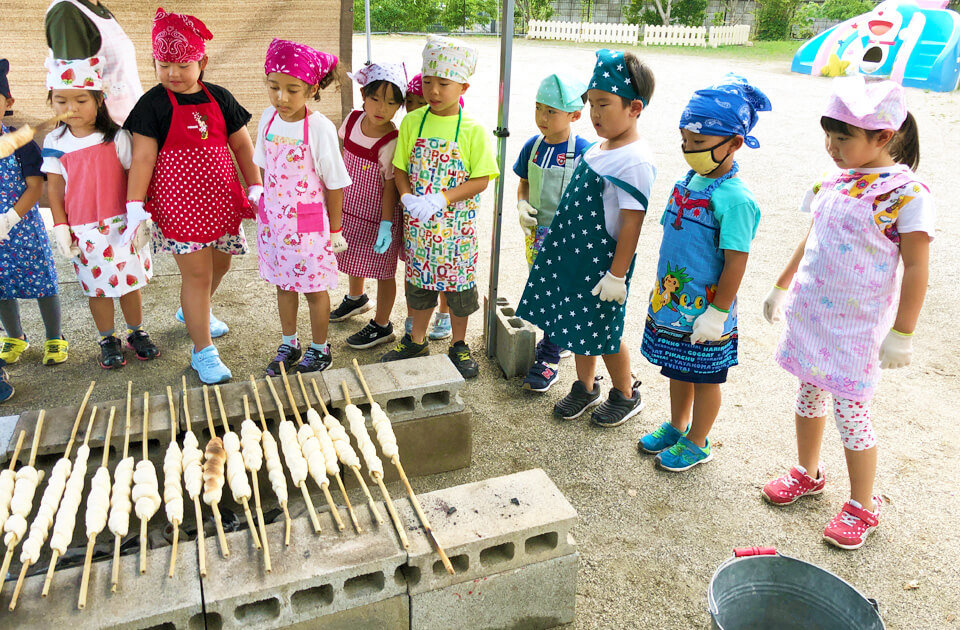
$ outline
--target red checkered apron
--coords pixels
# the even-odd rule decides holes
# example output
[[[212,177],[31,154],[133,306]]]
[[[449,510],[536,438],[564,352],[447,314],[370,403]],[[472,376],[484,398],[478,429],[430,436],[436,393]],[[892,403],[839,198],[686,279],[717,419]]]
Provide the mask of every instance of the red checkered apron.
[[[336,254],[339,270],[353,277],[380,279],[394,278],[402,246],[402,216],[399,204],[395,207],[392,229],[393,237],[390,246],[384,254],[376,254],[373,248],[377,238],[382,212],[383,181],[379,159],[379,150],[397,137],[396,129],[380,139],[371,147],[365,148],[351,141],[351,134],[363,115],[362,111],[352,111],[348,118],[345,133],[343,159],[353,183],[344,190],[342,224],[342,233],[349,246],[346,251]]]

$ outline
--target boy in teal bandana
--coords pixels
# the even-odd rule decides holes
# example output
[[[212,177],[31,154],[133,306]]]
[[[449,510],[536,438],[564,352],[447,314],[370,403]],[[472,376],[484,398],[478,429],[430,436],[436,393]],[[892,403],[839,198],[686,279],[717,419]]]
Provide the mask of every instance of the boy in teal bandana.
[[[576,78],[553,74],[541,81],[536,98],[536,123],[540,132],[525,143],[512,169],[520,178],[517,205],[520,225],[524,233],[528,266],[532,266],[548,232],[564,189],[572,179],[576,160],[589,144],[587,140],[573,133],[570,125],[580,118],[587,86]],[[523,382],[523,389],[545,393],[557,379],[561,348],[546,335],[537,347],[536,359]]]

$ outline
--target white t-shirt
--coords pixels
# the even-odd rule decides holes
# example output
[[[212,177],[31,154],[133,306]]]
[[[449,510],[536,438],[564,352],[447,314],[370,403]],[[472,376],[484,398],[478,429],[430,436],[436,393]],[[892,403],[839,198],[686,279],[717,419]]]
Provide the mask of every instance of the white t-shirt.
[[[382,174],[385,180],[392,180],[394,177],[394,167],[392,163],[397,143],[397,139],[395,138],[382,146],[378,152],[378,160],[380,164]],[[350,140],[361,147],[368,149],[372,148],[382,138],[372,138],[365,135],[362,131],[362,122],[365,117],[365,113],[361,113],[352,131]],[[345,118],[339,130],[339,138],[345,139],[346,130],[349,118]]]
[[[589,165],[598,175],[614,177],[634,187],[649,200],[656,174],[652,153],[643,140],[638,140],[627,145],[611,150],[600,149],[600,141],[590,147],[577,159],[585,159]],[[603,183],[603,200],[606,230],[611,237],[618,238],[621,225],[621,210],[647,211],[647,204],[605,179]]]
[[[61,175],[66,181],[68,176],[60,161],[60,157],[64,154],[91,147],[103,142],[103,135],[100,131],[81,138],[75,137],[68,127],[62,130],[56,129],[45,136],[43,146],[43,162],[41,168],[42,172]],[[127,131],[121,129],[115,134],[114,141],[118,158],[124,169],[129,170],[132,160],[132,145],[131,134]]]
[[[309,144],[316,172],[327,189],[340,189],[348,186],[352,183],[341,155],[336,126],[325,116],[318,112],[311,112],[309,119]],[[271,106],[264,111],[259,121],[253,160],[259,167],[266,169],[265,141],[264,137],[267,127],[276,110]],[[270,126],[270,134],[299,141],[303,140],[303,120],[291,123],[283,121],[278,113]]]

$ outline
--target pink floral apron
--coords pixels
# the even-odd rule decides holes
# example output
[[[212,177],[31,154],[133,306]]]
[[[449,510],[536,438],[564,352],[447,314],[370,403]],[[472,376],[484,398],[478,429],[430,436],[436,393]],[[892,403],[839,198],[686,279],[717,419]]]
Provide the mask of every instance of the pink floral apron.
[[[824,181],[812,204],[813,225],[785,307],[786,327],[776,353],[777,362],[790,373],[837,396],[860,402],[871,400],[879,379],[879,348],[894,319],[898,292],[897,269],[900,255],[898,243],[885,234],[883,221],[876,211],[877,199],[902,186],[916,181],[915,175],[906,166],[898,165],[881,174],[843,171]],[[851,181],[858,181],[852,192],[848,190]]]
[[[275,136],[269,132],[277,113],[273,114],[264,132],[266,165],[264,191],[258,212],[258,257],[260,274],[263,279],[285,290],[300,293],[312,293],[325,291],[335,288],[338,280],[337,263],[330,244],[330,228],[324,201],[324,186],[316,171],[309,143],[309,109],[303,122],[303,140]]]

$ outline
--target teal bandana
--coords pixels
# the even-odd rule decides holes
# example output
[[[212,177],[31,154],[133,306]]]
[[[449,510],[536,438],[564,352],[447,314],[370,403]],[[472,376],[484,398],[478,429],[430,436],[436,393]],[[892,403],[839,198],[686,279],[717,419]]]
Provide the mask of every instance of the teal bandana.
[[[564,112],[574,112],[581,111],[584,105],[583,94],[587,91],[587,87],[582,81],[567,75],[552,74],[544,79],[540,85],[536,97],[536,102]]]
[[[640,100],[646,107],[647,103],[634,89],[624,56],[624,52],[612,51],[605,49],[596,51],[597,61],[588,89],[596,89],[608,92],[630,100]]]

